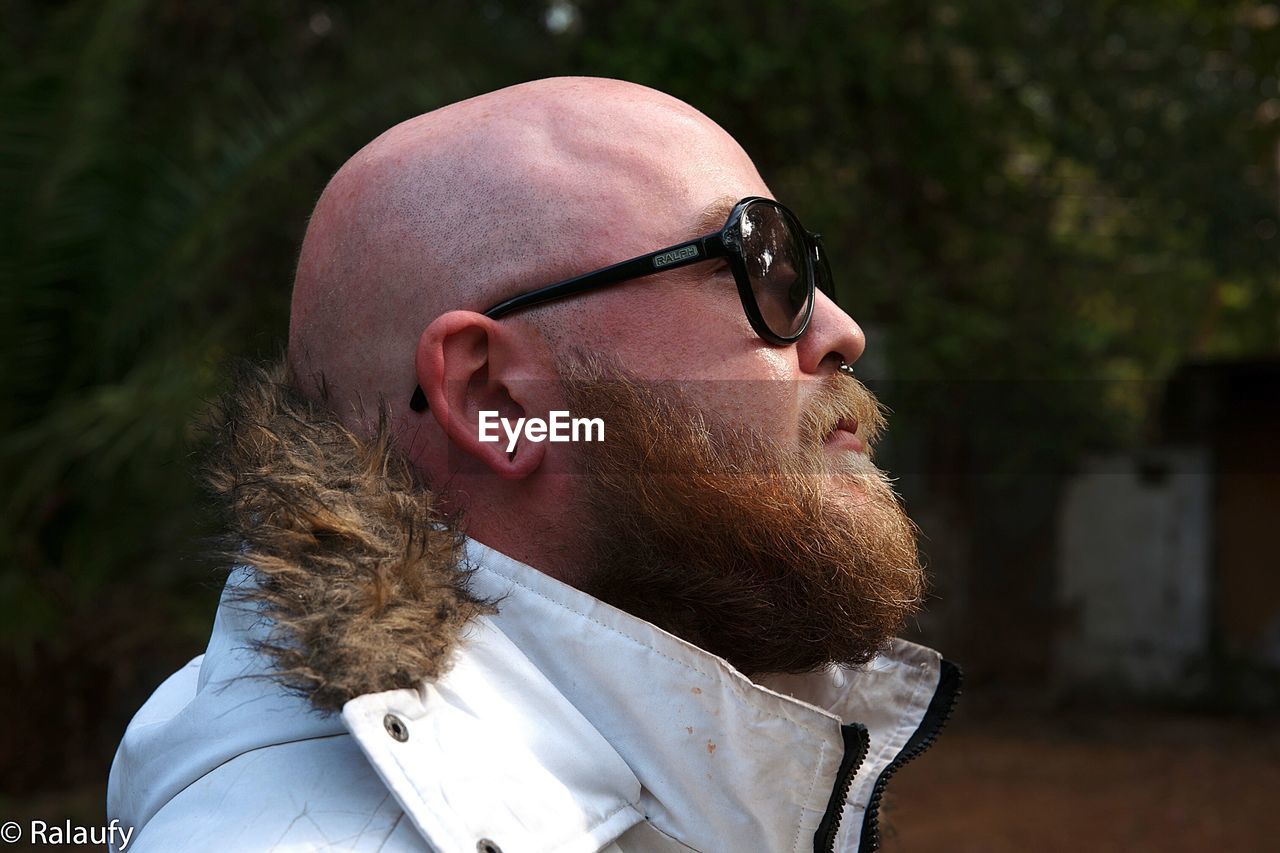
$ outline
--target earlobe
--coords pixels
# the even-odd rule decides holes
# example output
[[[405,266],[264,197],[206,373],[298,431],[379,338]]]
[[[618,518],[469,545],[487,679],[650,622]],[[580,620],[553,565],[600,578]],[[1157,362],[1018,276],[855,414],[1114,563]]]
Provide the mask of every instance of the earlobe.
[[[541,466],[545,453],[545,443],[535,442],[520,437],[512,450],[508,451],[505,446],[501,448],[506,465],[504,469],[494,469],[497,474],[505,479],[516,480],[525,478],[534,472]]]
[[[427,412],[441,428],[451,447],[450,452],[460,452],[504,479],[519,480],[537,471],[545,456],[544,444],[504,434],[499,426],[495,441],[493,429],[483,430],[482,417],[491,420],[495,417],[514,423],[526,417],[525,399],[512,380],[518,364],[505,332],[494,320],[473,312],[455,311],[439,316],[421,334],[415,354],[416,375],[428,402]]]

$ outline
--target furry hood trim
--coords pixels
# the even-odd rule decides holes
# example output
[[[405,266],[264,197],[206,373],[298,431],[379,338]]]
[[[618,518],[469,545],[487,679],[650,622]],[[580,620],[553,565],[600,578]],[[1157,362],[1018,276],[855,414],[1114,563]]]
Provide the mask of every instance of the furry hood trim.
[[[205,478],[225,516],[224,557],[253,571],[256,583],[244,585],[237,598],[267,616],[267,635],[256,644],[276,668],[272,676],[322,710],[335,710],[357,695],[414,686],[443,675],[464,624],[493,607],[469,594],[468,573],[461,563],[463,536],[458,526],[439,514],[434,497],[393,442],[385,415],[371,438],[362,438],[346,428],[328,406],[304,398],[290,381],[283,360],[273,366],[242,365],[234,371],[232,389],[220,401],[210,426],[213,438],[205,466]]]

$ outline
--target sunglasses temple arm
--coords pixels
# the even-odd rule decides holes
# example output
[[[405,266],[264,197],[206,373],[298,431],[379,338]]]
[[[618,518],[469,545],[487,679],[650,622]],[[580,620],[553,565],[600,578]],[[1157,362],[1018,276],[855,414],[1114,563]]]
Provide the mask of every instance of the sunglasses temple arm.
[[[530,307],[554,300],[644,277],[723,255],[726,251],[718,233],[668,247],[650,254],[634,258],[579,276],[510,298],[484,311],[485,316],[496,319],[517,310]]]

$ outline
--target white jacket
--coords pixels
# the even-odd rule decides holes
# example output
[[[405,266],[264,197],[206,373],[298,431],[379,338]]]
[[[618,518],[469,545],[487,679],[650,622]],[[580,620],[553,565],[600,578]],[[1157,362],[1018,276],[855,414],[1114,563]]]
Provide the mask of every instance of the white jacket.
[[[346,703],[340,715],[321,715],[264,676],[266,663],[245,645],[262,620],[223,598],[207,652],[165,681],[129,725],[111,772],[107,813],[138,829],[127,849],[138,852],[197,850],[507,851],[813,851],[816,833],[838,790],[842,759],[867,749],[841,805],[835,851],[858,851],[878,787],[916,736],[915,748],[937,732],[954,696],[956,675],[933,651],[901,641],[865,668],[782,678],[768,687],[754,683],[715,656],[472,541],[473,588],[502,600],[497,616],[474,619],[449,672],[436,683],[360,696]],[[866,726],[867,744],[855,728],[847,742],[842,723]],[[247,582],[241,570],[229,586]]]
[[[239,567],[227,583],[207,650],[165,681],[131,721],[115,758],[108,788],[108,816],[136,829],[126,849],[140,853],[336,850],[472,853],[871,850],[878,842],[875,812],[891,772],[931,743],[958,692],[959,671],[932,651],[899,640],[867,666],[754,683],[716,656],[438,524],[422,534],[430,506],[410,477],[320,413],[260,377],[231,411],[225,469],[210,476],[236,502]],[[306,678],[281,678],[282,660]]]

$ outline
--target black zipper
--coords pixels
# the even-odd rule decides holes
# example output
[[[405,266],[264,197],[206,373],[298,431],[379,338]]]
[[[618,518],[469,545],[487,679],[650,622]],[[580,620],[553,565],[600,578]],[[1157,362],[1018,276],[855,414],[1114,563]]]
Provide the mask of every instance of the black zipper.
[[[961,689],[962,673],[957,665],[944,659],[941,663],[941,670],[938,687],[920,725],[899,753],[881,772],[875,784],[867,806],[860,836],[859,853],[872,853],[879,848],[880,840],[878,814],[885,788],[890,778],[903,766],[928,749],[934,742],[948,720]]]
[[[816,853],[833,853],[844,804],[857,772],[866,756],[869,746],[869,733],[864,725],[855,723],[842,726],[844,751],[834,787],[825,813],[814,836]]]

